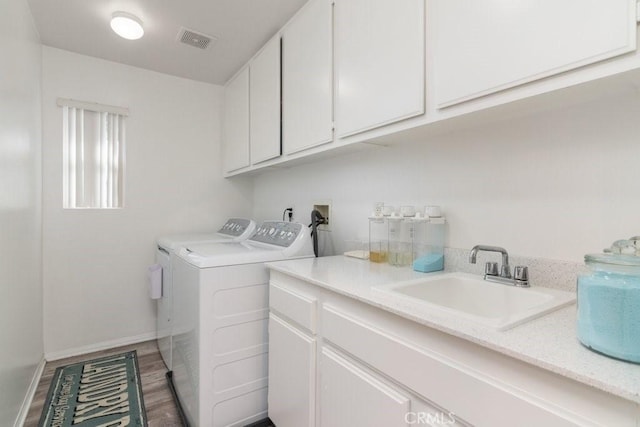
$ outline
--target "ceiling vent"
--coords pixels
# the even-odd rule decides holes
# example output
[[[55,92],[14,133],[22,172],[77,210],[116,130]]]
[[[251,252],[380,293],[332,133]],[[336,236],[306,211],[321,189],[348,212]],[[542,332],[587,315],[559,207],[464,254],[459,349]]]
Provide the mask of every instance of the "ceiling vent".
[[[211,43],[216,41],[218,39],[216,37],[210,36],[190,30],[185,28],[181,28],[180,32],[178,33],[177,40],[185,44],[198,48],[202,49],[206,49]]]

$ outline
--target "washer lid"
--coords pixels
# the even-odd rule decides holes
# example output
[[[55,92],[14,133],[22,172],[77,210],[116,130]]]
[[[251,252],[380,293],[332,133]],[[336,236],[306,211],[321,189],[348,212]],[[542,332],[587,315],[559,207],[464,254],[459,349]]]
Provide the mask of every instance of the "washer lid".
[[[159,237],[157,241],[158,246],[168,251],[175,251],[178,247],[203,242],[212,242],[241,241],[246,240],[254,234],[256,227],[256,223],[252,220],[240,218],[230,218],[225,223],[217,232],[189,233],[176,234]]]
[[[187,245],[177,251],[178,255],[189,263],[200,268],[216,267],[228,265],[237,265],[281,260],[313,256],[313,249],[308,228],[298,223],[287,223],[279,221],[264,221],[251,239],[240,242],[196,243]]]
[[[223,241],[221,242],[208,242],[196,243],[185,245],[187,251],[201,257],[206,258],[216,257],[224,255],[233,255],[249,253],[268,252],[277,251],[281,249],[277,246],[244,242]]]
[[[217,242],[229,241],[232,237],[222,236],[214,232],[208,233],[189,233],[168,235],[158,238],[157,242],[158,246],[167,250],[174,250],[180,246],[184,246],[189,244],[206,241]]]
[[[189,245],[180,249],[178,255],[187,262],[199,268],[205,268],[257,263],[279,260],[283,260],[289,258],[280,247],[261,244],[242,242],[221,242],[219,243],[210,243]]]

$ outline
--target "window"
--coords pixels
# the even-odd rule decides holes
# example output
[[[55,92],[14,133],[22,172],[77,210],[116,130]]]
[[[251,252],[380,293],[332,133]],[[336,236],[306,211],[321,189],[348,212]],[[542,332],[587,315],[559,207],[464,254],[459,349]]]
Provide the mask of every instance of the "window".
[[[123,208],[124,190],[125,126],[125,118],[128,114],[128,109],[63,99],[59,99],[57,104],[63,108],[63,208]]]

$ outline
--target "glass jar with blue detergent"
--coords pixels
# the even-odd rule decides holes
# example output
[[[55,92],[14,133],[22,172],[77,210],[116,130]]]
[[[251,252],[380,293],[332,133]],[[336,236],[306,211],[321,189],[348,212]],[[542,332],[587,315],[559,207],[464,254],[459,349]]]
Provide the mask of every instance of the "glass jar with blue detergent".
[[[585,256],[585,263],[592,272],[579,276],[577,289],[578,309],[577,329],[580,342],[592,350],[620,359],[640,363],[640,257],[631,255],[611,254],[591,254]]]
[[[446,222],[444,217],[434,217],[418,218],[413,218],[413,236],[412,241],[413,263],[413,270],[421,272],[430,272],[439,271],[444,269],[444,248],[446,233]]]

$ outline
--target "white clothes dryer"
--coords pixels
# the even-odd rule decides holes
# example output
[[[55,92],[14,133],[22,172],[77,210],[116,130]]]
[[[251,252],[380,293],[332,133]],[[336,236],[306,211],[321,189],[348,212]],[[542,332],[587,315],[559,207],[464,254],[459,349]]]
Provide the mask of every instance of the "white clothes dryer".
[[[256,224],[254,220],[239,218],[229,218],[217,232],[205,233],[177,234],[160,237],[157,241],[157,247],[154,261],[162,267],[162,296],[157,301],[157,312],[156,325],[158,346],[164,362],[168,370],[172,370],[171,350],[172,336],[172,319],[173,295],[171,254],[178,248],[185,245],[200,242],[209,242],[242,241],[247,239],[256,231]]]
[[[202,427],[242,426],[267,418],[268,350],[268,288],[269,274],[265,262],[314,256],[309,229],[304,224],[276,221],[264,221],[251,238],[243,242],[187,245],[176,252],[174,267],[175,305],[175,323],[173,347],[173,377],[176,393],[189,424]]]

